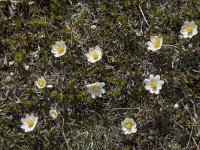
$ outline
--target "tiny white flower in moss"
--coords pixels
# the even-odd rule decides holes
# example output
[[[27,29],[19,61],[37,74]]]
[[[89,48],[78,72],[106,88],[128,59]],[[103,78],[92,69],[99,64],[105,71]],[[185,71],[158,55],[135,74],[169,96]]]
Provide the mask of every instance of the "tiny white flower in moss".
[[[179,108],[179,104],[177,102],[174,106],[175,109],[178,109]]]
[[[151,36],[150,39],[151,40],[147,42],[148,48],[147,49],[149,50],[156,51],[160,49],[161,49],[161,47],[163,43],[163,37],[153,36]]]
[[[35,117],[32,113],[31,115],[27,114],[26,114],[25,118],[21,118],[21,123],[22,121],[23,125],[21,125],[21,128],[25,130],[25,132],[29,132],[33,130],[35,127],[38,121],[38,117]]]
[[[185,21],[183,26],[181,27],[181,31],[180,32],[183,36],[183,38],[191,38],[198,33],[197,27],[198,28],[194,21],[188,22],[190,21]]]
[[[103,82],[95,82],[95,83],[87,85],[86,85],[88,93],[90,93],[92,97],[92,98],[101,97],[103,93],[104,95],[105,91],[103,88],[105,85],[105,83]]]
[[[37,79],[39,80],[35,81],[36,86],[41,89],[42,89],[46,86],[46,82],[43,76],[41,77]]]
[[[146,85],[145,84],[145,89],[150,91],[150,93],[154,94],[152,93],[159,94],[159,92],[162,88],[163,83],[164,85],[164,81],[162,80],[160,80],[160,76],[158,75],[157,74],[154,78],[154,75],[151,74],[149,77],[149,79],[145,79],[144,82]]]
[[[87,55],[86,56],[89,62],[94,63],[98,61],[102,58],[102,51],[100,47],[99,46],[95,46],[95,48],[89,48],[89,52],[85,54]]]
[[[94,29],[92,30],[96,29],[97,26],[95,25],[91,25],[91,29]]]
[[[59,57],[64,55],[66,52],[66,45],[64,41],[63,40],[55,42],[54,46],[53,44],[52,46],[52,50],[51,51],[54,55],[55,57]]]
[[[122,129],[124,133],[125,134],[129,134],[138,132],[137,131],[136,125],[137,127],[137,125],[135,121],[131,118],[126,118],[125,120],[121,122]]]
[[[58,117],[58,112],[55,110],[50,110],[50,112],[49,113],[52,118],[55,119]]]

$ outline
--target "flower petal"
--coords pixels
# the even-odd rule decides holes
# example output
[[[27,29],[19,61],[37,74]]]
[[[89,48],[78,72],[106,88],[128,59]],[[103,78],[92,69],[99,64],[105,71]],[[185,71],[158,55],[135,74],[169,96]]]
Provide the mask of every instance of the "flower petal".
[[[149,84],[150,82],[150,80],[149,79],[145,79],[143,82],[146,84]]]
[[[102,82],[98,84],[102,87],[106,86],[105,85],[105,84],[106,83]]]
[[[137,132],[137,128],[132,128],[131,131],[132,133],[136,133]]]
[[[101,51],[101,48],[97,45],[96,47],[95,45],[95,50],[97,51]]]
[[[155,93],[155,90],[152,88],[149,90],[151,94]]]
[[[145,85],[145,89],[148,90],[150,90],[152,87],[148,84],[149,85]]]
[[[92,93],[92,98],[96,98],[96,94],[94,93]]]
[[[159,81],[160,79],[160,75],[156,75],[154,79],[156,80],[154,81]]]
[[[153,43],[156,41],[158,41],[158,36],[151,36],[150,39],[152,42]]]
[[[155,79],[154,80],[154,75],[152,73],[149,77],[150,81],[154,81]]]
[[[155,92],[155,94],[159,94],[159,90],[158,88]]]
[[[61,45],[66,46],[64,41],[62,39],[60,42]]]
[[[165,81],[161,80],[157,82],[159,85],[163,85],[165,83],[163,82]]]
[[[153,43],[150,41],[148,41],[147,44],[149,47],[153,47]]]
[[[160,49],[163,43],[163,37],[161,37],[160,40],[160,48],[158,49]]]

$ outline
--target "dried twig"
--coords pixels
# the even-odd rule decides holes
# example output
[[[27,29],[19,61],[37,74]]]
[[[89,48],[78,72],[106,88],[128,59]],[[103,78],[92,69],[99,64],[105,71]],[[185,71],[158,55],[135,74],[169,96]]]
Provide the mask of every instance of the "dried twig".
[[[73,150],[72,149],[69,145],[69,143],[65,135],[63,125],[64,127],[64,117],[63,119],[62,132],[62,134],[64,138],[66,144],[69,150]]]
[[[187,145],[186,149],[188,149],[190,142],[193,130],[193,124],[192,126],[191,133],[190,134]]]
[[[141,12],[143,17],[145,21],[148,26],[149,27],[150,27],[149,23],[148,23],[146,18],[144,14],[140,5],[139,3],[139,7],[140,11]]]
[[[115,110],[138,110],[138,108],[113,108],[112,111]]]

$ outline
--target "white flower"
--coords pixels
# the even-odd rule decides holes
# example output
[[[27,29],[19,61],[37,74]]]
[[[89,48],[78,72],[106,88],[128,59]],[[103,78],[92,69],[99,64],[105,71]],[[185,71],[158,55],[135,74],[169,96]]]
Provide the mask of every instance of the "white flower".
[[[59,43],[58,41],[53,45],[52,46],[52,50],[51,51],[54,55],[55,57],[59,57],[64,55],[66,52],[66,47],[65,42],[61,40]]]
[[[89,48],[89,53],[86,53],[86,56],[89,62],[94,63],[98,61],[102,58],[102,51],[100,47],[99,46],[95,46],[95,48]]]
[[[49,113],[52,118],[55,119],[58,117],[58,112],[55,110],[50,110],[50,112]]]
[[[185,21],[183,26],[181,27],[181,31],[180,31],[184,38],[191,38],[198,33],[197,27],[198,28],[194,21],[188,22],[190,21]]]
[[[96,29],[97,26],[95,25],[91,25],[91,29],[94,29],[92,30]]]
[[[86,86],[88,91],[92,96],[92,98],[99,97],[101,97],[103,93],[104,95],[105,91],[103,88],[105,85],[105,83],[103,82],[95,82],[95,83],[87,85]]]
[[[42,89],[46,86],[46,82],[43,76],[39,78],[38,79],[35,83],[38,88]]]
[[[33,130],[35,127],[38,121],[38,117],[35,117],[32,113],[31,115],[27,114],[26,113],[26,117],[21,119],[21,123],[22,121],[23,125],[21,125],[21,128],[25,130],[25,132],[29,132]]]
[[[178,109],[179,107],[178,101],[174,106],[175,109]]]
[[[135,121],[131,118],[126,118],[125,120],[121,122],[122,129],[124,132],[124,134],[129,134],[138,132],[137,131],[136,125],[137,126]]]
[[[150,91],[150,93],[160,94],[159,93],[160,89],[162,89],[162,84],[163,86],[164,82],[163,80],[160,80],[160,76],[158,75],[157,74],[154,78],[154,75],[150,75],[149,78],[150,79],[145,79],[144,82],[146,85],[145,84],[145,89]]]
[[[163,43],[163,37],[153,36],[151,36],[150,39],[151,40],[147,42],[148,46],[148,48],[146,49],[154,51],[161,49],[161,47]]]

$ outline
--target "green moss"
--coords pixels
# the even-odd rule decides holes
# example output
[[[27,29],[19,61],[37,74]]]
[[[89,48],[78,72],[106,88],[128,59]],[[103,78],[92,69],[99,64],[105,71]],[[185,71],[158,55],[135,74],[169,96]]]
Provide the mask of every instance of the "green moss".
[[[66,85],[66,88],[71,87],[73,87],[75,85],[76,79],[77,78],[73,78],[69,80]]]
[[[132,5],[132,1],[130,0],[125,0],[124,3],[124,4],[126,7],[130,7]]]
[[[23,63],[25,60],[25,55],[23,53],[17,52],[16,54],[15,52],[14,60],[18,63]]]
[[[1,115],[0,124],[0,145],[9,149],[105,149],[122,149],[126,150],[133,149],[133,145],[138,149],[158,149],[162,146],[166,149],[179,149],[187,147],[188,139],[191,135],[190,143],[187,149],[198,149],[194,141],[198,141],[197,130],[200,124],[194,125],[190,117],[199,114],[197,110],[200,86],[199,81],[199,44],[200,34],[196,35],[190,39],[183,39],[179,37],[181,27],[185,20],[194,21],[200,26],[199,15],[200,7],[196,0],[191,0],[186,3],[182,1],[172,1],[168,3],[164,1],[125,0],[121,1],[84,1],[55,0],[35,1],[31,5],[28,0],[22,0],[16,5],[15,14],[11,19],[9,12],[10,1],[0,3],[0,9],[2,18],[0,31],[3,54],[8,62],[13,60],[20,65],[5,65],[1,68],[0,97],[4,97],[0,104],[0,111]],[[159,74],[165,82],[159,95],[150,94],[145,88],[143,81],[150,74]],[[34,113],[39,119],[35,129],[30,133],[25,133],[20,127],[20,119],[27,113]],[[84,85],[95,81],[105,82],[106,93],[99,97],[93,99]],[[127,117],[134,117],[137,123],[138,132],[131,135],[122,135],[120,123]],[[85,55],[89,47],[99,45],[103,51],[102,59],[96,63],[88,63]],[[146,43],[152,35],[163,36],[164,41],[161,49],[156,52],[148,52]],[[65,41],[67,48],[66,54],[56,59],[51,52],[52,45],[61,39]],[[54,88],[35,89],[34,80],[40,76],[45,76],[47,84],[52,84]],[[54,120],[49,116],[49,111],[52,107],[59,111],[59,117]],[[138,6],[140,5],[150,27],[147,24]],[[23,62],[31,67],[28,71],[24,69]],[[175,110],[173,106],[178,102],[180,107]],[[65,26],[65,21],[69,21],[70,29]],[[93,24],[97,25],[97,29],[90,29]],[[32,53],[38,51],[38,56],[34,57]],[[185,110],[187,104],[191,114]],[[17,98],[22,102],[16,103]],[[141,31],[140,35],[136,34]]]
[[[46,23],[45,21],[41,19],[34,18],[29,20],[28,20],[27,24],[31,26],[32,27],[43,27],[47,24]]]
[[[124,150],[131,150],[131,147],[129,146],[127,146],[122,149]]]
[[[6,45],[16,45],[17,43],[17,41],[12,39],[5,39],[4,42]]]
[[[123,25],[123,28],[126,28],[128,26],[127,21],[128,23],[128,18],[124,15],[120,15],[122,16],[118,16],[117,21],[118,19],[119,23]]]
[[[58,92],[57,91],[53,91],[51,94],[51,98],[52,98],[58,101],[62,101],[63,100],[63,96]]]
[[[6,113],[11,113],[9,112],[14,113],[18,113],[19,111],[19,110],[16,104],[14,103],[9,105],[8,105],[4,107],[3,106],[3,111]]]
[[[32,104],[33,100],[32,102],[32,99],[28,100],[26,99],[22,99],[21,102],[21,106],[22,104],[23,108],[31,108]]]
[[[3,2],[5,1],[1,2],[0,9],[1,10],[5,10],[6,9],[8,4],[7,5],[8,2],[7,1]]]
[[[18,19],[17,17],[15,22],[16,22],[15,28],[16,26],[16,30],[20,31],[22,28],[25,21],[26,20],[22,17],[24,16],[19,16]]]
[[[20,0],[21,5],[22,4],[25,4],[30,1],[27,0]]]
[[[107,10],[106,5],[103,4],[103,6],[101,3],[100,8],[101,11],[106,11]]]
[[[28,44],[28,40],[26,35],[22,35],[21,37],[21,41],[22,47],[26,47]],[[26,54],[26,51],[25,52]]]

